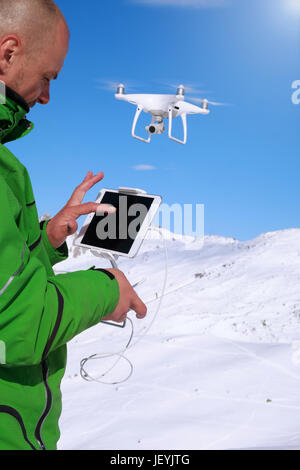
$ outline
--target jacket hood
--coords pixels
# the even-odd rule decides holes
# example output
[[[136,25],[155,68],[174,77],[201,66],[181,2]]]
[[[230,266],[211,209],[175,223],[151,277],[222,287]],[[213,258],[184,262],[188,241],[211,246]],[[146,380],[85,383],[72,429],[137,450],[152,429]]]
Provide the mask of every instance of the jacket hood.
[[[0,143],[3,144],[20,138],[28,134],[33,129],[34,125],[26,119],[26,115],[30,110],[27,104],[21,96],[8,87],[6,85],[6,97],[0,92],[0,102],[5,104],[0,104]]]

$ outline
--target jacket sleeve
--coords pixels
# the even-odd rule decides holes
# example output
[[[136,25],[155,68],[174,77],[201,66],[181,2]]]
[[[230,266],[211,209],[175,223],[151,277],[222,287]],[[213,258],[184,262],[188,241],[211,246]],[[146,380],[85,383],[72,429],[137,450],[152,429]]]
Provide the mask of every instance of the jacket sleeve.
[[[53,266],[67,259],[68,257],[68,248],[67,243],[64,243],[61,247],[57,249],[53,248],[49,241],[47,233],[47,226],[49,222],[50,221],[44,221],[40,223],[40,225],[41,233],[43,241],[45,247],[50,261],[52,266]]]
[[[103,317],[113,312],[119,302],[119,290],[117,281],[114,277],[103,272],[90,270],[49,277],[43,264],[37,256],[32,256],[24,236],[17,225],[19,206],[4,179],[0,177],[0,328],[0,340],[6,351],[5,366],[18,366],[39,364],[52,351],[65,344],[81,332],[100,322]]]

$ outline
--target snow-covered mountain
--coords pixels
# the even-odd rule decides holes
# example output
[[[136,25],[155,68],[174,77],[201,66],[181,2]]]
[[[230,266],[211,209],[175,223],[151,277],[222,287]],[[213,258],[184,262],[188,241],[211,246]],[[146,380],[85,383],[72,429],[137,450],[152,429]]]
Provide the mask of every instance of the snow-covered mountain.
[[[161,297],[165,274],[165,255],[164,244],[160,236],[146,240],[138,256],[133,260],[120,259],[119,268],[124,271],[132,284],[145,279],[136,291],[148,305],[148,316],[142,322],[130,314],[134,327],[134,336],[130,348],[124,353],[134,366],[133,374],[129,380],[119,385],[108,385],[84,381],[79,374],[79,360],[95,353],[103,354],[123,351],[131,334],[130,322],[124,330],[101,324],[81,334],[69,344],[68,368],[63,383],[63,413],[61,419],[60,449],[206,449],[255,448],[300,449],[300,396],[298,392],[300,384],[300,228],[262,234],[256,239],[246,242],[215,236],[206,236],[204,241],[188,237],[182,238],[163,231],[167,235],[168,275],[165,293],[158,316],[154,318]],[[129,362],[116,356],[92,361],[87,365],[88,372],[107,382],[121,382],[130,372]],[[74,247],[69,239],[70,259],[54,267],[57,272],[83,270],[95,265],[100,268],[110,266],[106,261],[92,256],[90,252]],[[101,378],[115,364],[115,368]]]

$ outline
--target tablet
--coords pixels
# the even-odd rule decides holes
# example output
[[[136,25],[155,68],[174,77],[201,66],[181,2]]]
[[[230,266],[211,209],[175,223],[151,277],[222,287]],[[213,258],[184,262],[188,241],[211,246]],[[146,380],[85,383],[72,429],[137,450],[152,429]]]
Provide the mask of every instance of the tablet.
[[[118,210],[113,214],[89,214],[83,225],[75,244],[82,247],[96,250],[102,253],[106,252],[114,255],[132,258],[137,255],[142,243],[151,224],[161,204],[162,200],[161,196],[150,195],[132,190],[124,191],[120,190],[102,189],[97,198],[96,203],[103,204],[109,204],[113,206]]]

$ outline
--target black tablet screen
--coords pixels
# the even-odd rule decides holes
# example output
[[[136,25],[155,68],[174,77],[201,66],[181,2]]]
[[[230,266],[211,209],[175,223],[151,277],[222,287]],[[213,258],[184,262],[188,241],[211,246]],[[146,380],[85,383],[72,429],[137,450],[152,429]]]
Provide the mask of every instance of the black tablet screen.
[[[81,243],[92,247],[96,247],[114,252],[129,254],[135,239],[154,201],[153,197],[133,195],[129,195],[117,193],[106,191],[100,204],[112,204],[117,210],[115,214],[95,215],[92,220],[83,238]]]

